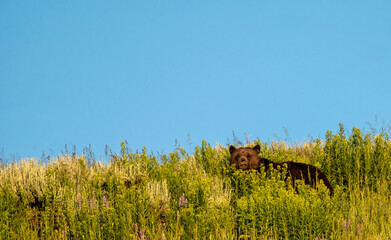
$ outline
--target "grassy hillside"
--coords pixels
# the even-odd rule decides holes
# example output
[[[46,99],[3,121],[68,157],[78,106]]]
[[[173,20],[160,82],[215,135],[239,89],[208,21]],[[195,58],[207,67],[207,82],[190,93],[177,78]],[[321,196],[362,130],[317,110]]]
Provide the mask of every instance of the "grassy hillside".
[[[61,155],[50,162],[42,163],[37,159],[27,159],[14,163],[2,164],[0,172],[0,239],[239,239],[388,239],[391,235],[391,143],[386,133],[377,135],[365,134],[355,127],[350,134],[345,134],[343,125],[337,134],[327,132],[325,138],[293,146],[289,146],[283,142],[262,143],[257,141],[248,145],[261,144],[261,156],[277,161],[296,161],[318,166],[328,177],[335,190],[334,198],[329,197],[327,188],[322,185],[316,190],[298,182],[298,193],[282,180],[278,172],[264,173],[234,171],[228,164],[229,154],[227,146],[212,147],[205,141],[190,154],[180,147],[176,152],[160,156],[148,155],[146,148],[140,153],[131,153],[123,142],[121,154],[113,154],[108,164],[88,160],[85,156]]]

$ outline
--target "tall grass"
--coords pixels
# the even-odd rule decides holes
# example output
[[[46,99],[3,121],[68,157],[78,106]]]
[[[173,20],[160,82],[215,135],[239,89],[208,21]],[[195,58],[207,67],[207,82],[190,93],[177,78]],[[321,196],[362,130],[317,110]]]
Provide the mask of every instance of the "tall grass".
[[[158,157],[148,154],[145,148],[139,153],[131,153],[124,142],[120,153],[111,155],[110,163],[92,162],[85,156],[64,154],[44,164],[38,159],[27,159],[2,165],[0,171],[0,239],[7,239],[388,239],[391,235],[391,143],[387,134],[364,134],[354,127],[351,134],[346,134],[342,124],[338,133],[327,132],[325,138],[291,146],[283,142],[262,143],[258,140],[249,145],[260,144],[262,156],[278,161],[292,161],[308,163],[319,167],[329,178],[335,190],[334,196],[330,198],[326,187],[322,185],[316,190],[298,181],[297,191],[281,179],[281,173],[248,172],[236,171],[229,166],[229,153],[226,147],[219,146],[213,147],[204,141],[191,154],[180,148],[175,152]]]

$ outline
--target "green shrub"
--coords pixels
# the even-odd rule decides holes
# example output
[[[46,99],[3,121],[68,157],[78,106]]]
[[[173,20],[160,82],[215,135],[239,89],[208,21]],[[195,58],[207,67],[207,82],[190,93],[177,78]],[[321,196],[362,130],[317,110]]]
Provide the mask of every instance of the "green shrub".
[[[92,162],[86,156],[62,155],[50,162],[44,163],[36,159],[27,159],[14,163],[2,164],[0,170],[0,239],[217,239],[387,239],[391,234],[391,144],[387,134],[364,134],[355,127],[349,136],[341,124],[340,131],[334,135],[331,131],[326,132],[325,140],[320,139],[291,146],[283,142],[262,143],[258,140],[249,145],[261,144],[261,156],[277,161],[294,161],[315,165],[327,175],[335,190],[334,196],[330,198],[326,187],[322,185],[316,190],[298,181],[294,190],[282,177],[284,173],[275,172],[237,171],[229,166],[229,152],[226,147],[213,147],[204,140],[190,155],[182,147],[167,155],[160,156],[148,155],[146,147],[139,153],[131,153],[125,142],[121,142],[121,153],[112,155],[109,163]]]

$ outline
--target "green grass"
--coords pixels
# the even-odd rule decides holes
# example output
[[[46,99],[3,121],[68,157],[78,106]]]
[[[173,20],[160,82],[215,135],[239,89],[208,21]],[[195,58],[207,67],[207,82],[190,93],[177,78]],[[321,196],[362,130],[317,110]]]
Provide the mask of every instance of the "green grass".
[[[64,154],[49,162],[42,163],[39,159],[26,159],[12,163],[2,164],[0,171],[0,239],[233,239],[388,239],[391,235],[391,142],[386,133],[376,135],[363,133],[355,127],[350,134],[346,134],[342,125],[337,134],[327,131],[325,138],[291,146],[283,142],[263,143],[256,141],[248,145],[261,144],[261,156],[277,161],[295,161],[315,165],[325,172],[335,190],[334,197],[330,198],[326,187],[322,185],[316,190],[298,182],[298,193],[282,180],[279,172],[265,173],[234,171],[228,164],[230,156],[226,145],[213,147],[204,141],[190,154],[180,147],[176,152],[160,156],[148,155],[145,148],[139,153],[130,153],[125,143],[121,143],[122,153],[112,155],[109,163],[91,162],[84,155],[80,156]]]

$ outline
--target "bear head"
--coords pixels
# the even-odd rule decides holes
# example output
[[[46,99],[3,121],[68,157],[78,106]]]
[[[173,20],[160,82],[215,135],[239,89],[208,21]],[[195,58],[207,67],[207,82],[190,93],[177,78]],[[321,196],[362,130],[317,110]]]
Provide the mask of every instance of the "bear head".
[[[235,147],[231,145],[229,149],[231,155],[230,164],[230,166],[234,164],[237,169],[247,170],[254,169],[258,169],[260,166],[260,158],[258,154],[260,153],[260,146],[258,145],[255,146],[251,148],[252,147],[245,147],[235,148]]]

